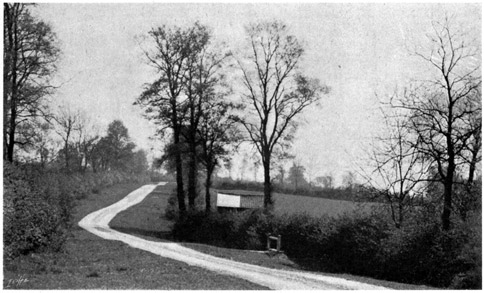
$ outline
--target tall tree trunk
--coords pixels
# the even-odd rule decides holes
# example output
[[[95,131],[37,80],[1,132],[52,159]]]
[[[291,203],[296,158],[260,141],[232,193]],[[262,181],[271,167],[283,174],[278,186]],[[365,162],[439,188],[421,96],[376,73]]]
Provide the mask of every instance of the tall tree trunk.
[[[195,199],[197,196],[197,169],[196,146],[196,142],[193,134],[190,134],[190,142],[189,140],[190,148],[190,153],[188,176],[188,187],[189,207],[191,210],[195,209]]]
[[[267,150],[264,154],[263,162],[264,172],[264,208],[267,212],[272,211],[273,207],[272,192],[271,180],[270,175],[270,154]]]
[[[9,4],[4,4],[5,12],[7,16],[7,30],[9,45],[9,52],[11,59],[11,68],[8,68],[11,70],[10,85],[11,94],[10,101],[10,116],[7,147],[7,159],[9,162],[13,162],[13,157],[15,141],[15,133],[17,114],[17,97],[18,93],[17,84],[17,60],[18,58],[17,53],[19,50],[17,35],[17,26],[16,19],[11,19],[19,16],[15,14],[18,10],[18,4],[14,4],[13,8],[14,12],[10,11],[12,10],[9,6]],[[3,69],[6,71],[8,70],[5,68]]]
[[[178,203],[179,209],[180,214],[184,214],[186,210],[184,191],[183,184],[183,173],[182,160],[181,155],[179,150],[178,149],[175,156],[176,172],[177,194]],[[175,142],[175,145],[178,146],[180,142]]]
[[[477,159],[480,148],[479,149],[478,145],[474,145],[473,149],[472,150],[472,156],[471,161],[469,167],[468,184],[470,185],[472,184],[474,180],[474,176],[477,163],[478,160]]]
[[[211,198],[210,189],[212,184],[212,180],[211,179],[213,171],[213,167],[209,166],[208,165],[207,170],[205,186],[205,210],[208,214],[211,210]]]
[[[176,150],[175,155],[176,174],[177,192],[177,196],[179,211],[180,215],[184,216],[186,211],[185,198],[183,184],[183,170],[181,154],[180,145],[180,127],[178,121],[178,115],[176,105],[176,98],[172,102],[172,126],[174,133],[174,142]]]
[[[446,176],[444,183],[444,203],[442,215],[442,226],[443,230],[447,230],[446,231],[450,229],[450,218],[452,210],[452,201],[453,183],[453,179],[454,175],[455,167],[452,160],[449,164]]]

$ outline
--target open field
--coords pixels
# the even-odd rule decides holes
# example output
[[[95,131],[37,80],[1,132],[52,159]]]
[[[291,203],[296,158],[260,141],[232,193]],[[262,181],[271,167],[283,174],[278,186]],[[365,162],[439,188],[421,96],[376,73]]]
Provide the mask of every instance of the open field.
[[[303,196],[275,193],[273,196],[275,203],[275,213],[285,214],[288,213],[290,214],[305,213],[316,217],[325,215],[330,216],[337,216],[345,213],[360,212],[367,212],[372,210],[372,208],[381,206],[381,204],[375,203],[352,202],[350,201]]]
[[[183,263],[155,256],[151,253],[132,248],[120,242],[105,240],[94,235],[75,225],[66,245],[65,251],[61,253],[37,253],[20,257],[11,262],[4,262],[4,278],[3,283],[4,289],[143,289],[188,290],[192,289],[207,290],[226,289],[239,290],[252,290],[265,288],[240,279],[219,275],[203,269],[187,265]],[[81,201],[77,207],[74,219],[75,223],[89,213],[118,201],[140,185],[134,184],[116,185],[97,194],[91,194],[88,198]],[[154,225],[159,222],[154,218],[147,224]],[[136,218],[142,218],[137,223],[147,221],[137,213]],[[153,213],[159,215],[158,210],[154,209]]]
[[[315,197],[313,196],[304,196],[278,193],[274,193],[273,198],[275,205],[275,212],[279,214],[298,214],[305,213],[317,217],[325,215],[333,217],[346,213],[359,212],[367,212],[375,208],[382,206],[382,204],[376,203],[353,202],[345,200],[339,200]],[[256,194],[263,197],[263,192],[238,190],[223,190],[224,192],[228,192],[236,194]],[[215,206],[217,190],[212,190],[212,206]]]

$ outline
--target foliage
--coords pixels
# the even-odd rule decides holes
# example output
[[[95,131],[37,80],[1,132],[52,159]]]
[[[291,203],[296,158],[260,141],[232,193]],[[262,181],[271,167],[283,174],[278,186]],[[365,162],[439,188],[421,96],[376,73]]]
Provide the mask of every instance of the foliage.
[[[173,229],[173,235],[176,239],[193,242],[200,242],[218,246],[233,248],[257,249],[259,250],[264,248],[265,240],[265,214],[259,210],[236,213],[220,213],[214,212],[208,213],[205,211],[191,211],[182,217],[178,217]]]
[[[131,181],[140,183],[149,181],[149,177],[144,174],[130,174],[120,171],[93,173],[73,173],[69,174],[56,170],[49,170],[37,165],[15,165],[5,162],[4,169],[4,257],[9,258],[35,251],[44,250],[52,250],[56,251],[61,249],[72,225],[71,218],[74,205],[77,200],[87,197],[90,193],[98,193],[100,189],[110,186],[117,183]]]
[[[9,258],[25,253],[47,247],[57,250],[61,248],[68,228],[70,217],[70,213],[72,206],[72,199],[61,194],[60,189],[63,185],[57,185],[49,178],[43,183],[47,183],[48,190],[41,190],[42,185],[37,185],[41,179],[33,177],[29,174],[28,170],[5,163],[4,170],[4,257]]]
[[[56,37],[50,26],[46,23],[33,17],[28,8],[28,4],[20,3],[4,3],[4,104],[4,159],[13,162],[14,146],[25,147],[31,145],[34,133],[33,129],[40,118],[48,117],[47,109],[43,97],[53,91],[48,81],[55,70],[55,63],[59,54],[56,41]]]

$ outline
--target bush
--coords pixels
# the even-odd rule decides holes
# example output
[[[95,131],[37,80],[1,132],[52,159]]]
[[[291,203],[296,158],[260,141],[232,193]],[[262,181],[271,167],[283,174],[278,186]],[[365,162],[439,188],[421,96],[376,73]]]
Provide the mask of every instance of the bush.
[[[247,249],[263,249],[265,242],[265,232],[267,229],[267,222],[266,217],[260,209],[255,211],[216,213],[217,212],[208,213],[201,211],[190,211],[184,216],[178,217],[173,228],[173,236],[179,240],[193,242],[197,242],[232,248]]]
[[[22,254],[42,250],[58,251],[62,248],[72,224],[72,213],[75,201],[86,197],[92,192],[114,184],[128,181],[135,182],[149,182],[149,177],[145,174],[129,174],[117,171],[96,173],[75,173],[67,174],[58,170],[43,169],[38,166],[25,164],[16,166],[5,161],[4,169],[4,257],[10,259]]]
[[[58,184],[53,176],[42,177],[37,170],[29,170],[28,168],[15,166],[5,163],[4,170],[4,256],[8,259],[18,255],[42,249],[59,250],[65,241],[69,224],[72,207],[72,200],[69,196],[61,193],[62,185]]]

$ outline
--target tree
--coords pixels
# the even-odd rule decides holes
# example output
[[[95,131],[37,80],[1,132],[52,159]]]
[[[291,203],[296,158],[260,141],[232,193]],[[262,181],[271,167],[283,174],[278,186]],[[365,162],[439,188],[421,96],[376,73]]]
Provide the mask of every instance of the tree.
[[[333,174],[327,174],[329,175],[321,176],[316,178],[316,182],[321,185],[325,188],[327,189],[331,189],[334,188],[334,179],[332,175]]]
[[[145,151],[141,149],[141,150],[136,151],[132,154],[131,159],[129,162],[128,169],[131,173],[137,173],[137,174],[146,172],[148,170],[149,166],[147,159],[147,155]]]
[[[234,126],[235,121],[229,117],[230,111],[234,106],[233,104],[225,102],[224,100],[219,100],[211,103],[205,103],[201,123],[198,131],[200,140],[201,149],[200,158],[206,169],[205,196],[205,208],[208,213],[211,209],[211,199],[210,190],[212,183],[212,176],[216,167],[220,165],[222,160],[229,161],[227,157],[229,153],[229,149],[230,145],[237,141],[238,137],[235,125]]]
[[[188,169],[188,186],[189,208],[195,209],[195,198],[197,197],[198,153],[197,147],[202,143],[199,139],[199,129],[202,117],[206,117],[205,112],[209,111],[213,115],[221,117],[212,110],[217,109],[223,111],[221,107],[216,106],[216,100],[221,98],[218,92],[224,90],[221,84],[224,78],[222,71],[224,68],[226,58],[230,56],[230,52],[224,52],[224,48],[214,48],[211,44],[211,34],[206,26],[195,23],[193,33],[188,41],[192,44],[190,51],[190,56],[187,63],[187,70],[184,91],[187,98],[186,109],[187,107],[187,122],[186,131],[182,132],[188,145],[189,152]],[[215,106],[213,109],[209,109],[213,106]]]
[[[429,52],[417,52],[416,55],[433,68],[436,74],[434,78],[416,85],[415,89],[406,92],[403,98],[392,101],[395,107],[407,113],[409,121],[409,129],[416,135],[415,147],[437,170],[438,176],[432,179],[439,181],[443,186],[443,199],[442,226],[444,230],[450,230],[454,184],[456,177],[456,172],[468,163],[464,158],[468,154],[467,150],[474,133],[469,126],[470,118],[481,112],[480,91],[481,82],[479,45],[468,41],[466,34],[457,30],[453,30],[450,20],[446,18],[443,23],[433,22],[434,33],[428,37],[431,45]]]
[[[106,137],[104,139],[108,149],[108,159],[109,165],[112,169],[121,170],[128,170],[130,166],[133,155],[133,151],[135,147],[135,145],[131,140],[129,136],[127,128],[124,125],[121,120],[115,120],[109,124]]]
[[[145,55],[148,60],[150,65],[154,68],[159,76],[153,83],[147,84],[143,92],[135,103],[142,106],[145,110],[145,116],[159,126],[158,130],[158,134],[163,136],[167,130],[171,130],[175,151],[176,178],[177,186],[177,195],[179,211],[183,214],[186,209],[183,181],[183,170],[181,154],[179,148],[182,125],[184,118],[182,107],[186,100],[183,92],[188,69],[187,65],[190,61],[192,54],[192,45],[191,41],[199,32],[197,27],[183,29],[179,27],[171,28],[163,26],[150,30],[149,35],[154,44],[154,49],[151,51],[145,51]]]
[[[374,194],[373,195],[384,199],[388,204],[393,222],[397,228],[401,228],[404,222],[406,213],[413,207],[415,201],[422,198],[424,191],[426,185],[422,182],[427,178],[430,165],[425,158],[421,156],[416,148],[414,143],[415,137],[413,133],[409,131],[407,119],[396,114],[382,112],[386,128],[384,130],[383,134],[378,137],[371,148],[369,167],[373,168],[370,174],[361,173],[371,186]]]
[[[64,145],[63,147],[64,165],[65,170],[68,171],[70,170],[70,165],[72,149],[71,141],[74,133],[80,129],[81,117],[81,113],[78,111],[74,111],[67,107],[62,107],[60,110],[58,115],[56,115],[55,120],[57,123],[56,132],[61,138]]]
[[[294,185],[294,189],[295,193],[301,186],[307,186],[308,184],[304,177],[305,169],[306,168],[299,163],[295,161],[294,161],[292,166],[289,170],[289,174],[287,179],[290,184]]]
[[[352,189],[356,182],[356,177],[354,173],[350,171],[348,171],[343,175],[342,182],[342,186],[348,189]]]
[[[4,159],[12,162],[14,158],[14,149],[16,145],[23,146],[31,144],[31,137],[25,134],[24,130],[28,129],[35,119],[49,115],[43,98],[53,90],[49,83],[49,79],[55,68],[55,64],[60,50],[56,46],[56,38],[49,25],[32,17],[27,4],[19,3],[4,3],[4,72],[3,76],[4,94]]]
[[[285,142],[290,141],[297,125],[294,118],[310,105],[318,101],[320,94],[328,90],[320,86],[318,80],[308,78],[297,72],[299,60],[303,53],[303,49],[295,37],[289,34],[286,25],[280,22],[252,24],[246,29],[250,42],[250,54],[246,62],[239,61],[239,66],[242,72],[242,81],[246,91],[243,96],[244,114],[240,115],[238,120],[244,128],[261,157],[262,164],[264,169],[264,205],[267,210],[271,209],[273,203],[271,195],[272,190],[271,183],[271,160],[274,153],[280,151]]]

